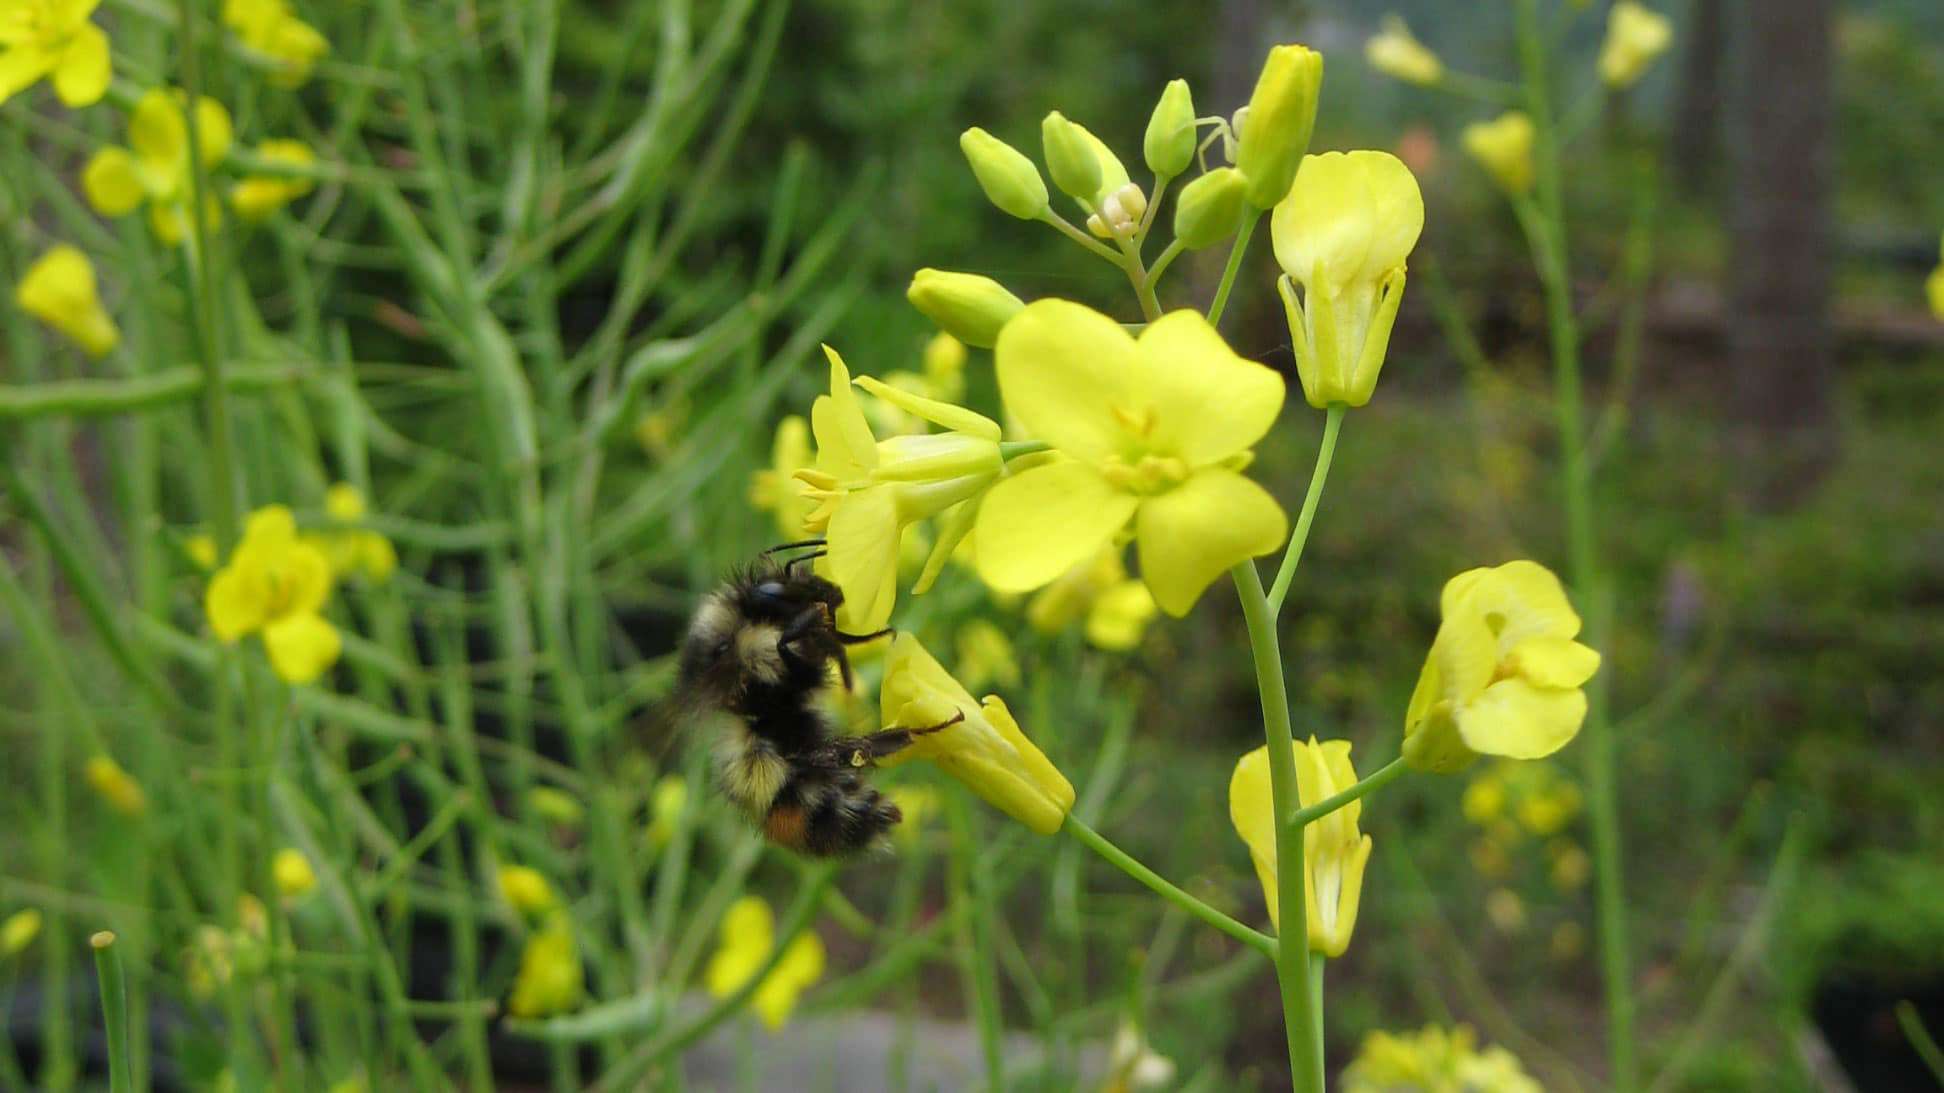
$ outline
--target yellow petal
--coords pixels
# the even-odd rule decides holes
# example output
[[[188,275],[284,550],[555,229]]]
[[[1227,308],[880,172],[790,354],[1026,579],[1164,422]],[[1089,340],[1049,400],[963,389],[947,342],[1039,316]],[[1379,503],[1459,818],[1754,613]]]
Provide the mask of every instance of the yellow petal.
[[[233,143],[233,127],[230,114],[222,105],[213,98],[201,96],[197,102],[198,147],[204,171],[209,171],[226,158]]]
[[[316,882],[315,872],[308,857],[300,850],[293,847],[286,847],[277,851],[272,857],[271,868],[273,881],[280,895],[287,900],[298,900],[315,888]]]
[[[175,180],[187,167],[187,129],[180,103],[175,95],[165,89],[151,89],[139,99],[130,116],[128,126],[130,146],[142,169],[163,180]]]
[[[1156,408],[1155,427],[1148,441],[1154,450],[1174,455],[1194,468],[1215,463],[1247,450],[1273,426],[1285,398],[1285,382],[1276,371],[1238,356],[1199,312],[1179,309],[1150,324],[1137,340],[1141,382],[1150,404]]]
[[[1128,651],[1138,646],[1148,624],[1158,610],[1152,594],[1144,583],[1137,581],[1126,581],[1109,588],[1100,595],[1089,612],[1085,630],[1087,640],[1097,648],[1112,651]]]
[[[1576,688],[1588,681],[1597,671],[1601,658],[1595,650],[1570,639],[1555,637],[1536,637],[1518,644],[1510,654],[1509,663],[1515,673],[1537,686],[1552,688]]]
[[[1498,655],[1504,656],[1528,639],[1536,637],[1572,638],[1579,632],[1582,622],[1572,607],[1557,576],[1537,562],[1518,560],[1496,567],[1462,573],[1448,584],[1440,606],[1446,617],[1470,611],[1486,618],[1497,638]]]
[[[1001,591],[1026,592],[1053,581],[1106,546],[1135,513],[1139,499],[1112,486],[1091,467],[1075,461],[1060,461],[1038,466],[998,481],[987,493],[979,511],[974,539],[979,573],[988,584]]]
[[[253,558],[237,558],[213,576],[205,593],[204,608],[213,632],[221,641],[233,641],[262,626],[268,615],[271,597],[269,576]]]
[[[1456,724],[1465,744],[1475,752],[1518,759],[1533,759],[1550,755],[1566,745],[1579,731],[1587,709],[1586,696],[1578,689],[1538,688],[1522,679],[1505,679],[1490,686],[1477,698],[1456,708]]]
[[[337,660],[341,650],[342,639],[338,632],[328,621],[315,614],[298,614],[281,618],[264,626],[263,639],[273,668],[280,677],[290,683],[303,684],[314,682]]]
[[[1082,305],[1049,298],[1029,304],[1002,328],[995,349],[995,364],[1003,400],[1031,435],[1044,439],[1057,449],[1088,460],[1121,455],[1129,443],[1128,426],[1113,411],[1117,406],[1136,411],[1152,404],[1135,388],[1143,370],[1134,339],[1112,319]]]
[[[882,628],[888,621],[896,600],[898,558],[902,528],[898,518],[895,499],[888,488],[858,490],[845,497],[830,520],[827,532],[828,561],[836,584],[842,589],[851,626],[867,632]]]
[[[1229,789],[1229,805],[1232,824],[1248,849],[1263,891],[1272,925],[1279,925],[1278,884],[1273,796],[1267,748],[1263,745],[1244,755],[1236,764]]]
[[[999,424],[973,410],[928,398],[894,387],[869,376],[859,376],[854,382],[879,398],[923,419],[948,429],[995,442],[999,440],[1002,432]]]
[[[52,248],[31,265],[16,289],[16,301],[23,310],[58,330],[92,356],[99,357],[112,350],[119,340],[119,332],[101,304],[98,296],[94,268],[84,253],[71,245],[61,244]]]
[[[84,23],[73,34],[52,73],[52,81],[58,96],[69,108],[79,108],[91,105],[103,97],[111,81],[110,45],[106,33],[91,23]]]
[[[1335,296],[1350,284],[1371,284],[1403,265],[1422,232],[1424,211],[1421,193],[1412,172],[1395,156],[1378,150],[1305,156],[1289,194],[1276,207],[1271,224],[1274,253],[1285,272],[1308,289]]]
[[[1135,520],[1141,575],[1162,610],[1177,617],[1187,614],[1207,585],[1240,561],[1273,551],[1285,541],[1288,523],[1280,505],[1262,487],[1233,471],[1205,467],[1175,489],[1142,500]]]
[[[109,145],[96,152],[83,171],[82,180],[83,191],[90,205],[103,216],[116,217],[130,213],[142,203],[145,193],[135,158],[124,148]]]

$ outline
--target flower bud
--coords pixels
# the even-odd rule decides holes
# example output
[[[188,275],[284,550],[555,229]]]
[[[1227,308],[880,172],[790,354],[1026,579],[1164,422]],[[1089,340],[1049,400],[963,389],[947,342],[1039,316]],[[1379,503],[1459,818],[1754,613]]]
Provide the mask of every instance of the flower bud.
[[[1607,34],[1598,59],[1600,77],[1610,88],[1622,89],[1635,83],[1656,58],[1668,48],[1672,39],[1671,25],[1666,17],[1630,0],[1621,0],[1610,9]]]
[[[1099,203],[1099,211],[1087,219],[1087,227],[1093,234],[1102,238],[1114,238],[1128,236],[1138,227],[1147,209],[1146,196],[1137,184],[1130,182],[1106,194]]]
[[[941,329],[967,345],[989,348],[995,344],[1000,330],[1009,319],[1024,307],[1023,302],[995,280],[979,275],[923,268],[915,273],[907,290],[907,300]]]
[[[1462,143],[1468,154],[1486,170],[1500,187],[1513,197],[1530,191],[1534,178],[1533,151],[1535,132],[1531,119],[1521,111],[1510,111],[1491,121],[1469,125],[1462,131]]]
[[[1020,219],[1036,220],[1048,209],[1049,197],[1045,184],[1038,170],[1026,156],[981,128],[973,127],[963,133],[960,140],[961,149],[986,196],[998,208]]]
[[[1372,67],[1398,80],[1422,86],[1435,85],[1443,76],[1443,66],[1438,56],[1416,39],[1402,19],[1393,14],[1384,18],[1381,32],[1368,40],[1365,47],[1365,58]]]
[[[1204,173],[1183,188],[1177,202],[1174,226],[1177,239],[1188,249],[1206,248],[1230,237],[1239,229],[1247,212],[1247,179],[1235,167],[1221,167]]]
[[[299,848],[285,847],[277,851],[272,857],[271,866],[272,879],[279,893],[286,902],[298,900],[316,887],[316,875],[308,857]]]
[[[1048,113],[1042,123],[1043,150],[1048,170],[1056,187],[1066,194],[1089,204],[1093,203],[1101,183],[1101,165],[1081,127],[1067,119],[1058,110]]]
[[[1272,48],[1241,121],[1236,166],[1248,180],[1247,200],[1259,209],[1274,207],[1288,191],[1310,141],[1323,74],[1322,55],[1302,45],[1285,45]]]
[[[531,867],[507,864],[498,870],[497,879],[501,895],[509,905],[525,915],[538,915],[553,909],[559,903],[554,890],[543,874]]]
[[[1195,114],[1189,85],[1182,78],[1168,82],[1152,114],[1144,136],[1143,152],[1146,165],[1159,178],[1172,178],[1184,172],[1192,160],[1196,143]]]

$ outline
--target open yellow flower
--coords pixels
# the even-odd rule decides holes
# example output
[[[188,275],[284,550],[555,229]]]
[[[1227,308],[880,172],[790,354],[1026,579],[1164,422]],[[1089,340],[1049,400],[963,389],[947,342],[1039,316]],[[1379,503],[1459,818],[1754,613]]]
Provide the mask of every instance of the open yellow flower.
[[[127,817],[138,817],[147,810],[147,797],[141,785],[111,757],[105,754],[97,754],[87,759],[83,769],[84,776],[90,787],[103,801],[116,811]]]
[[[274,671],[287,682],[306,683],[314,681],[338,659],[343,639],[321,613],[330,590],[332,567],[318,547],[299,538],[291,512],[279,504],[257,510],[248,520],[243,537],[225,566],[212,577],[203,603],[214,634],[224,642],[233,642],[252,632],[260,632]]]
[[[744,986],[759,971],[774,949],[774,916],[768,904],[758,896],[745,896],[732,905],[723,919],[720,945],[703,974],[708,991],[717,998],[728,997]],[[815,932],[807,929],[793,938],[775,967],[751,996],[751,1005],[767,1028],[774,1030],[786,1023],[800,994],[824,974],[825,949]]]
[[[885,727],[925,728],[960,719],[940,730],[917,736],[911,745],[879,762],[887,768],[916,759],[929,759],[988,803],[1041,834],[1058,831],[1076,796],[1069,781],[1024,734],[1002,700],[993,694],[980,703],[907,632],[900,632],[890,645],[880,692],[881,724]]]
[[[1054,634],[1083,619],[1086,638],[1095,647],[1114,652],[1126,652],[1138,646],[1157,609],[1153,596],[1144,583],[1127,575],[1118,546],[1109,546],[1038,591],[1026,607],[1027,623],[1041,633]]]
[[[1307,825],[1304,830],[1305,896],[1309,948],[1333,959],[1345,952],[1355,927],[1364,872],[1373,843],[1358,830],[1361,802],[1356,800]],[[1230,785],[1231,820],[1249,849],[1265,895],[1271,922],[1280,925],[1274,812],[1267,746],[1250,751],[1237,764]],[[1319,744],[1314,738],[1293,744],[1300,806],[1314,805],[1354,785],[1358,779],[1349,759],[1350,743],[1339,739]]]
[[[1597,672],[1600,654],[1573,640],[1582,625],[1556,576],[1536,562],[1522,560],[1461,573],[1446,584],[1441,597],[1442,621],[1406,713],[1405,758],[1416,768],[1440,772],[1460,770],[1481,753],[1519,759],[1540,758],[1560,750],[1577,734],[1586,714],[1586,698],[1580,687]]]
[[[70,108],[81,108],[101,100],[111,81],[111,53],[108,37],[90,18],[100,0],[9,0],[0,6],[0,104],[44,78],[50,78],[59,99]]]
[[[827,345],[831,392],[813,403],[810,425],[817,444],[816,465],[796,472],[814,506],[803,521],[806,531],[826,537],[828,573],[846,596],[838,621],[852,630],[874,631],[885,626],[895,605],[899,551],[905,527],[983,493],[1003,469],[999,424],[972,411],[895,388],[866,376],[855,382],[886,402],[949,431],[876,440],[842,358]],[[940,535],[933,553],[948,557],[965,533],[962,527]]]
[[[584,973],[570,919],[563,911],[551,913],[540,929],[529,936],[523,949],[514,984],[507,1003],[507,1012],[515,1017],[538,1018],[566,1012],[579,1004],[584,990]]]
[[[1357,1057],[1343,1073],[1343,1093],[1455,1093],[1475,1090],[1496,1093],[1541,1093],[1542,1087],[1524,1071],[1517,1058],[1503,1047],[1478,1048],[1472,1028],[1459,1024],[1449,1030],[1433,1025],[1415,1032],[1395,1033],[1377,1030],[1366,1035]]]
[[[1040,300],[1028,306],[1003,329],[995,354],[1004,401],[1032,435],[1043,438],[1065,456],[1006,477],[990,489],[977,515],[975,547],[980,576],[997,590],[1020,593],[1044,586],[1101,551],[1132,523],[1144,580],[1162,610],[1185,615],[1210,582],[1237,563],[1280,547],[1287,529],[1285,514],[1271,495],[1237,471],[1280,413],[1285,385],[1275,371],[1237,356],[1199,313],[1176,311],[1148,325],[1137,341],[1110,317],[1063,300]]]
[[[100,302],[93,265],[81,250],[65,243],[50,249],[31,265],[16,288],[15,297],[19,307],[67,337],[92,357],[103,357],[119,343],[120,332]]]
[[[165,244],[176,245],[187,235],[191,224],[192,179],[185,95],[176,89],[157,88],[145,93],[135,106],[128,123],[129,147],[109,146],[98,151],[83,170],[83,191],[96,211],[108,217],[120,217],[148,202],[152,230]],[[201,165],[206,172],[226,158],[234,137],[229,113],[215,100],[201,96],[195,106]],[[211,190],[205,188],[205,217],[212,227],[220,217],[220,206]]]
[[[1623,88],[1634,84],[1645,71],[1672,43],[1672,28],[1668,18],[1632,0],[1620,0],[1610,9],[1607,34],[1598,59],[1598,70],[1603,81],[1612,88]]]
[[[367,505],[362,491],[349,483],[336,483],[326,491],[325,506],[327,516],[340,525],[354,525],[303,534],[302,539],[325,556],[334,576],[357,573],[374,582],[384,582],[396,570],[397,558],[394,546],[387,537],[371,529],[355,526],[365,520]]]
[[[1365,58],[1372,67],[1399,80],[1422,86],[1435,85],[1443,76],[1443,65],[1437,55],[1415,38],[1402,18],[1392,14],[1384,17],[1381,30],[1365,43]]]
[[[231,190],[231,201],[240,219],[247,221],[258,221],[266,218],[285,205],[310,192],[313,187],[312,179],[303,175],[250,175],[239,181]],[[255,150],[257,157],[268,164],[297,168],[308,168],[315,163],[315,154],[310,147],[301,141],[289,139],[272,139],[260,143]]]
[[[276,86],[294,88],[302,85],[308,78],[316,62],[329,52],[329,42],[322,34],[294,14],[287,0],[225,0],[223,19],[244,46],[270,67],[269,81]]]
[[[280,848],[273,856],[271,863],[272,880],[279,893],[287,903],[301,899],[316,887],[316,875],[309,859],[301,850],[293,847]]]
[[[1286,273],[1278,282],[1294,344],[1299,376],[1308,402],[1319,409],[1337,401],[1356,408],[1369,402],[1381,369],[1406,280],[1406,260],[1421,234],[1425,212],[1417,181],[1402,161],[1387,152],[1367,150],[1306,156],[1288,193],[1272,216],[1272,240],[1277,260]],[[1304,289],[1300,302],[1295,287]]]
[[[1510,195],[1517,196],[1530,191],[1534,180],[1533,149],[1535,134],[1533,123],[1524,112],[1508,111],[1492,121],[1470,124],[1462,130],[1461,141],[1468,154]]]

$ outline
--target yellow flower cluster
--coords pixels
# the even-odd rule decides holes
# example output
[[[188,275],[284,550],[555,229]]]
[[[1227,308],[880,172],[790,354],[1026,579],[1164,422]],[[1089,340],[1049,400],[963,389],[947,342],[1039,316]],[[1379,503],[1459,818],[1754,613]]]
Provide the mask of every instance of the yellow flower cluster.
[[[1513,855],[1529,838],[1544,841],[1546,875],[1553,886],[1564,892],[1582,888],[1591,875],[1591,862],[1585,850],[1565,832],[1582,811],[1582,798],[1578,787],[1551,763],[1499,761],[1473,775],[1462,796],[1462,813],[1479,831],[1469,852],[1474,866],[1487,880],[1504,881],[1513,870]]]
[[[325,513],[338,526],[327,530],[305,533],[303,538],[322,553],[328,562],[334,575],[360,574],[376,583],[388,579],[396,567],[397,559],[394,545],[381,533],[359,526],[367,517],[367,505],[362,491],[347,483],[338,483],[327,489],[325,497]]]
[[[744,987],[762,968],[775,950],[775,918],[769,905],[758,896],[744,896],[729,908],[722,921],[719,947],[704,970],[705,985],[716,998],[726,998]],[[773,1031],[787,1022],[800,994],[822,976],[826,959],[823,944],[814,931],[805,930],[790,941],[778,962],[752,994],[750,1004],[764,1024]]]
[[[46,77],[51,82],[59,99],[68,107],[80,109],[103,98],[111,82],[111,54],[108,36],[90,20],[100,0],[0,0],[0,104]]]
[[[1472,1028],[1459,1024],[1449,1029],[1431,1025],[1415,1032],[1393,1033],[1379,1030],[1366,1035],[1357,1057],[1343,1073],[1342,1093],[1543,1093],[1540,1084],[1525,1072],[1517,1057],[1502,1047],[1479,1048]]]
[[[309,77],[316,62],[329,52],[329,42],[319,31],[296,16],[287,0],[225,0],[222,16],[224,22],[248,50],[270,68],[270,83],[287,88],[300,87]]]
[[[1036,593],[1026,608],[1026,620],[1033,629],[1046,634],[1060,633],[1077,621],[1084,620],[1084,633],[1089,643],[1104,650],[1126,652],[1137,647],[1158,610],[1152,594],[1141,580],[1130,577],[1122,560],[1122,552],[1119,546],[1107,546],[1089,560],[1080,563]]]
[[[279,676],[292,683],[312,683],[334,664],[340,653],[343,639],[321,613],[332,587],[332,565],[318,545],[298,535],[292,513],[282,505],[270,505],[251,514],[242,538],[225,565],[211,577],[204,599],[205,613],[217,638],[230,643],[252,633],[260,633],[272,666]]]

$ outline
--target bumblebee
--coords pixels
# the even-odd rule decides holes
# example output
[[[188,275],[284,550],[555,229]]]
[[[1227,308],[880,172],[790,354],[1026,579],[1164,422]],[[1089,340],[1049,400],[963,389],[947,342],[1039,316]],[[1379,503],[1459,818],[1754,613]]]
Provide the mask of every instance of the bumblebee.
[[[845,647],[891,633],[848,634],[838,629],[834,618],[844,599],[840,588],[810,571],[810,563],[824,553],[820,539],[772,547],[701,600],[681,648],[679,686],[693,705],[726,713],[731,721],[717,750],[717,775],[722,791],[756,822],[771,842],[802,854],[825,857],[850,855],[873,847],[902,817],[899,809],[865,781],[863,772],[923,735],[954,723],[917,728],[891,728],[863,736],[840,736],[825,708],[834,665],[846,689],[853,678]],[[777,555],[788,551],[806,551],[779,563]]]

